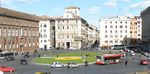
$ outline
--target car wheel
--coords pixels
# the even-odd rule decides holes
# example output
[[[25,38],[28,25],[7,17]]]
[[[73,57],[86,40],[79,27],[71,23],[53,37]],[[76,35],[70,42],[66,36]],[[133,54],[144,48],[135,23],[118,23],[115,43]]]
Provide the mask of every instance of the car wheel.
[[[12,72],[12,70],[9,71]]]

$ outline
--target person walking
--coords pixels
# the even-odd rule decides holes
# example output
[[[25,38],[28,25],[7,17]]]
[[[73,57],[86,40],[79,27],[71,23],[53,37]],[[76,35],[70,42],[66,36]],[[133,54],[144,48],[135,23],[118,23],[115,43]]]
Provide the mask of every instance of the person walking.
[[[85,66],[88,66],[88,61],[85,61]]]
[[[126,59],[125,61],[125,66],[129,65],[128,64],[128,61]]]

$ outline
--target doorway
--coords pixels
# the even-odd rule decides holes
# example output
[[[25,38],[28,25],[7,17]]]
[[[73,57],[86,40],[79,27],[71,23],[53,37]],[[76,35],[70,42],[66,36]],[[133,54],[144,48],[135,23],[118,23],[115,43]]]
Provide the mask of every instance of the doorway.
[[[67,49],[68,48],[70,48],[70,42],[66,42]]]

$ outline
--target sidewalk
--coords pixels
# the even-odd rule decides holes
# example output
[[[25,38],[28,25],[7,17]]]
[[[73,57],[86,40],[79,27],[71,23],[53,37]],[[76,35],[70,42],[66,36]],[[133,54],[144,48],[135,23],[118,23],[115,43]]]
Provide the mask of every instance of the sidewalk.
[[[141,72],[129,73],[130,74],[150,74],[150,70],[149,72]]]

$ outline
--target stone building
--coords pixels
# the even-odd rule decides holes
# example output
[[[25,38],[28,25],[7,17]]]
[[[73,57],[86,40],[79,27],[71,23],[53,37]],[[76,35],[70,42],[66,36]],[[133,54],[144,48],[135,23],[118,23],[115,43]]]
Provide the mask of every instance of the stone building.
[[[20,52],[29,51],[33,51],[38,48],[38,43],[39,35],[38,31],[39,27],[38,28],[38,23],[40,19],[38,16],[33,15],[21,12],[15,11],[16,10],[11,10],[6,8],[2,8],[1,6],[0,11],[0,49],[4,51],[16,51]]]
[[[117,16],[115,17],[106,17],[102,18],[99,20],[100,24],[100,47],[103,47],[108,48],[114,45],[126,45],[130,43],[130,39],[127,38],[130,38],[130,18],[125,16]]]
[[[130,36],[131,34],[130,39],[130,45],[140,45],[141,44],[142,32],[142,20],[140,16],[135,16],[131,18],[130,32]]]
[[[143,49],[150,52],[150,6],[148,7],[144,10],[141,12],[142,24],[142,41]]]
[[[50,17],[46,20],[41,20],[39,24],[40,25],[45,24],[45,28],[39,26],[39,28],[40,30],[44,30],[45,29],[45,33],[46,32],[50,32],[46,34],[45,35],[44,37],[44,33],[44,32],[40,31],[40,41],[39,40],[40,44],[40,48],[48,48],[52,47],[62,49],[86,49],[90,47],[95,43],[97,36],[100,36],[96,34],[98,33],[98,32],[97,28],[90,25],[88,23],[86,20],[80,17],[80,13],[79,12],[80,8],[74,6],[70,6],[65,8],[65,12],[63,16],[55,17]],[[53,39],[55,38],[54,45],[55,43],[55,46],[51,44],[54,43],[49,41],[53,41],[50,39]],[[54,29],[50,29],[51,25],[55,28]],[[55,24],[52,24],[52,19],[54,20]],[[54,31],[54,33],[52,34],[50,30]],[[46,37],[48,37],[49,39],[43,38]],[[50,37],[54,37],[54,38],[50,38]],[[54,25],[56,26],[53,26]],[[46,28],[47,27],[49,28]],[[49,36],[50,35],[52,36]]]

